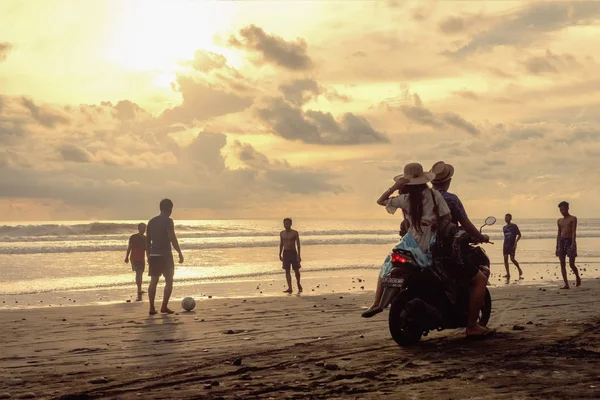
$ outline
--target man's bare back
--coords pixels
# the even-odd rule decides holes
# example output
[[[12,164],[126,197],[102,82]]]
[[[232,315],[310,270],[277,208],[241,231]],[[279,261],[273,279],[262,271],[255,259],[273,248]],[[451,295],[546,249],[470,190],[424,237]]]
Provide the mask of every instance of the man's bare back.
[[[572,238],[576,225],[577,219],[574,215],[569,215],[569,216],[558,219],[558,224],[560,232],[560,237],[565,238]]]
[[[295,230],[291,229],[289,230],[290,231],[286,230],[281,231],[280,235],[284,250],[296,250],[296,242],[299,236],[298,232]]]

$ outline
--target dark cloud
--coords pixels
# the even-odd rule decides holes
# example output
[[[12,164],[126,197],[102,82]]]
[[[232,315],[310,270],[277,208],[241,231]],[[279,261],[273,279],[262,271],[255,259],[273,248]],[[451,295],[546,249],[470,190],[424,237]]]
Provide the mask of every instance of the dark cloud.
[[[321,88],[315,80],[311,79],[298,79],[288,83],[279,85],[279,89],[283,94],[285,99],[294,105],[301,106],[317,96],[321,93]]]
[[[0,62],[1,62],[5,61],[8,55],[9,54],[13,47],[10,43],[4,42],[0,42]]]
[[[312,68],[313,63],[307,52],[307,44],[302,38],[295,41],[287,41],[280,37],[275,35],[269,35],[261,28],[254,25],[250,25],[240,30],[239,37],[231,36],[228,42],[230,46],[259,54],[261,57],[260,64],[271,63],[292,70],[306,70]]]
[[[479,135],[480,133],[479,129],[474,126],[473,124],[467,121],[461,116],[457,114],[453,113],[446,113],[443,118],[446,123],[462,130],[472,135]]]
[[[441,32],[448,34],[456,34],[462,32],[465,28],[465,21],[460,17],[451,16],[439,22],[438,26]]]
[[[226,170],[225,161],[220,151],[225,145],[227,141],[227,136],[221,133],[202,132],[197,135],[197,136],[187,148],[186,153],[188,157],[188,161],[193,165],[197,172],[208,173],[221,173]]]
[[[258,114],[260,118],[270,126],[275,134],[289,140],[298,140],[306,143],[326,145],[353,145],[373,143],[390,142],[386,135],[375,130],[366,119],[350,113],[344,114],[340,121],[336,121],[330,113],[310,110],[306,112],[283,99],[276,98],[270,100],[268,107],[259,109]]]
[[[434,115],[431,111],[421,106],[403,106],[401,109],[404,115],[409,119],[424,125],[430,125],[428,126],[439,127],[443,125]]]
[[[548,73],[558,73],[562,71],[579,68],[582,66],[575,58],[575,57],[569,54],[559,55],[554,54],[549,50],[547,50],[544,56],[533,56],[528,58],[524,63],[524,65],[527,71],[532,74],[537,75]]]
[[[480,96],[475,93],[475,92],[467,90],[461,90],[459,91],[454,91],[453,94],[457,95],[466,99],[473,100],[479,100]]]
[[[69,118],[46,106],[39,106],[35,105],[31,99],[23,97],[22,100],[23,105],[30,111],[32,116],[37,122],[46,127],[51,128],[58,124],[66,124],[70,122]]]
[[[59,153],[62,159],[63,160],[68,162],[85,163],[89,163],[93,161],[93,156],[85,149],[81,147],[74,144],[64,144],[58,148]]]
[[[568,2],[563,1],[559,2],[536,2],[517,12],[502,19],[500,23],[488,30],[475,35],[467,44],[455,51],[446,51],[445,55],[464,57],[479,51],[486,51],[498,46],[517,46],[528,45],[536,41],[545,39],[546,34],[572,26],[582,25],[590,23],[600,15],[600,2],[592,1],[578,1]]]
[[[455,113],[446,113],[440,116],[435,114],[431,111],[423,106],[422,102],[418,94],[412,94],[414,105],[410,106],[404,105],[399,108],[408,119],[424,125],[431,126],[435,128],[439,128],[445,125],[450,125],[466,132],[472,135],[477,135],[481,132],[473,124],[467,121],[461,116]]]
[[[343,187],[328,182],[337,176],[336,175],[316,171],[306,168],[292,168],[287,161],[272,161],[264,154],[258,151],[250,144],[236,141],[233,145],[234,152],[240,160],[250,167],[259,171],[265,171],[258,177],[265,180],[266,185],[271,187],[275,190],[296,194],[310,194],[324,192],[334,193],[336,194],[344,192]]]
[[[274,185],[276,190],[279,190],[294,194],[309,194],[322,192],[339,194],[344,192],[343,187],[327,182],[335,176],[326,173],[306,171],[300,171],[289,169],[287,170],[270,170],[265,173],[265,178],[270,184]]]
[[[228,114],[242,111],[249,107],[252,103],[251,97],[244,97],[215,86],[202,82],[198,82],[188,77],[178,76],[178,89],[183,98],[182,104],[166,110],[162,114],[161,118],[166,121],[173,123],[190,123]]]
[[[285,168],[291,168],[287,161],[280,161],[278,160],[272,161],[264,154],[258,151],[249,143],[241,143],[238,141],[233,142],[233,150],[239,160],[243,162],[251,168],[262,171]]]

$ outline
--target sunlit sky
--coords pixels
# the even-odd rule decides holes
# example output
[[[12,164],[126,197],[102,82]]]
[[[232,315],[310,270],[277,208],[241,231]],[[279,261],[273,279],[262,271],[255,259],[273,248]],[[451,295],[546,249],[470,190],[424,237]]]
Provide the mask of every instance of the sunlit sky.
[[[599,218],[600,186],[600,72],[596,52],[600,28],[600,2],[520,1],[330,1],[54,0],[34,1],[2,0],[0,8],[0,220],[39,220],[140,219],[156,213],[161,197],[174,200],[176,219],[244,218],[386,218],[385,212],[374,203],[407,162],[420,162],[427,168],[440,159],[456,166],[452,190],[459,195],[472,218],[513,213],[516,218],[557,217],[558,201],[570,201],[574,215]]]

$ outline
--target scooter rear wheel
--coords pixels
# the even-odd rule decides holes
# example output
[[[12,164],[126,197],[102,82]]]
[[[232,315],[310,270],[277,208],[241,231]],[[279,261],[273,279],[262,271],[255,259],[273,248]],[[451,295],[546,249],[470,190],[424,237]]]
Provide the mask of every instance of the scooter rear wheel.
[[[390,308],[389,317],[389,329],[393,339],[399,346],[408,346],[413,345],[419,342],[424,331],[420,327],[412,325],[409,322],[408,310],[406,306],[411,299],[408,293],[400,293],[393,301]]]

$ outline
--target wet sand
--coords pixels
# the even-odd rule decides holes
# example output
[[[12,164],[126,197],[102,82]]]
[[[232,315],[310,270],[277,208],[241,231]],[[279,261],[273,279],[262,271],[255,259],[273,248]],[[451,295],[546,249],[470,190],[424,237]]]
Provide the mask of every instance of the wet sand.
[[[466,341],[462,331],[455,330],[432,333],[412,348],[400,348],[391,339],[387,325],[387,311],[369,320],[360,319],[360,313],[370,302],[373,293],[312,295],[240,299],[212,299],[200,301],[193,312],[170,315],[147,316],[147,302],[92,306],[0,311],[0,397],[10,394],[13,399],[28,393],[40,398],[85,399],[377,399],[523,399],[527,398],[560,399],[600,399],[600,280],[585,280],[582,287],[564,291],[553,285],[541,287],[514,285],[492,289],[493,311],[490,326],[498,328],[498,334],[484,341]]]

